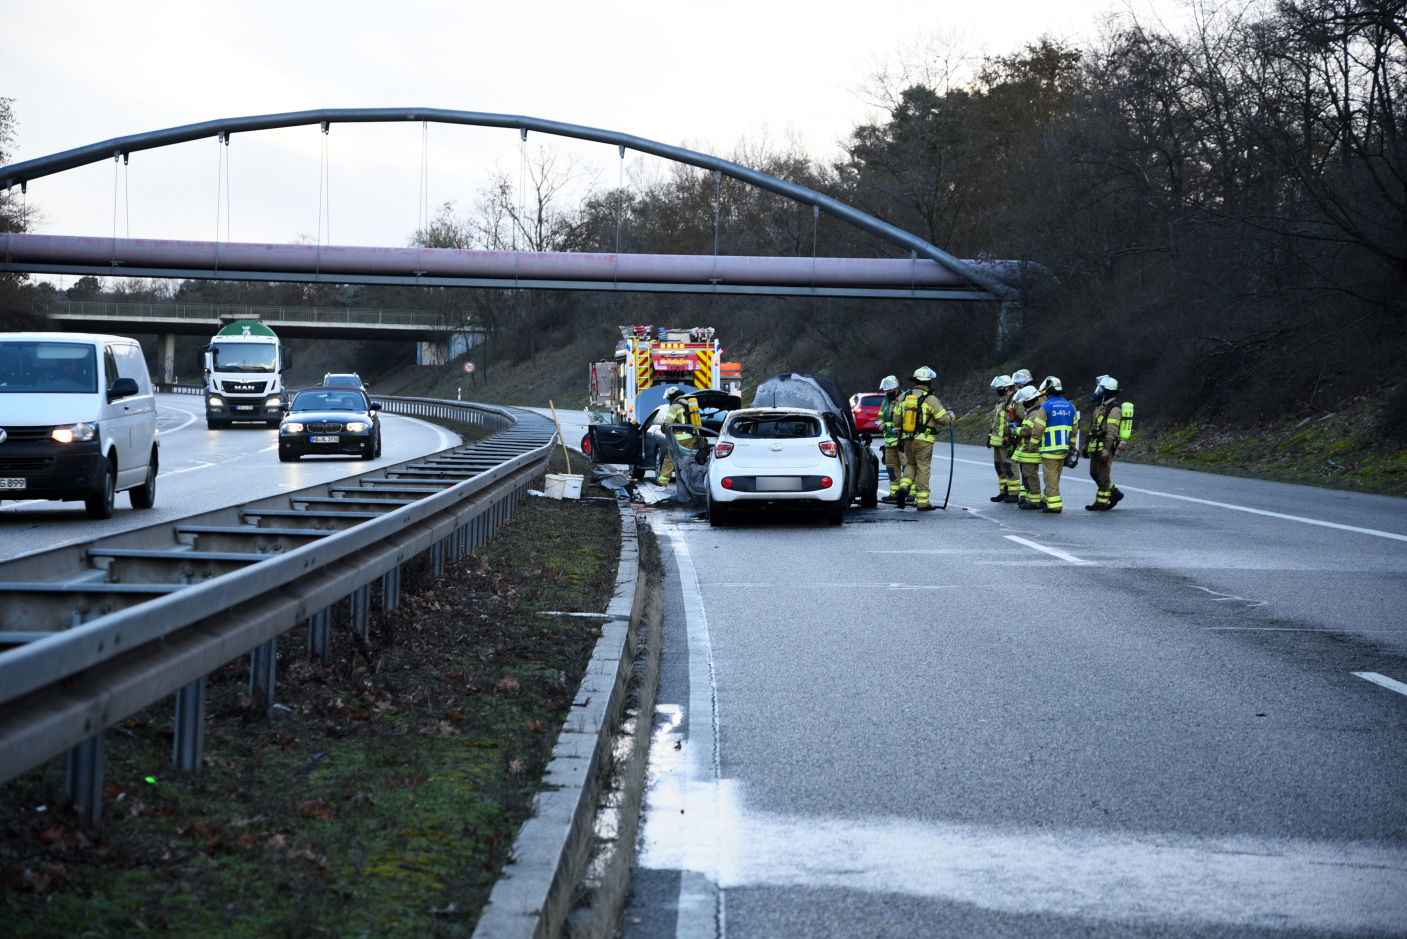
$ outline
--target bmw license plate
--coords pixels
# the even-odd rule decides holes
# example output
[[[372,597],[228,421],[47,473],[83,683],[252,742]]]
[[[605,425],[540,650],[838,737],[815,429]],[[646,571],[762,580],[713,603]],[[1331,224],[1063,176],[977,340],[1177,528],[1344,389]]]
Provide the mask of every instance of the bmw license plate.
[[[24,478],[0,478],[0,490],[22,490],[26,488],[28,481]]]
[[[310,438],[310,442],[316,444],[335,444],[339,443],[339,437],[335,435],[329,436],[313,436]]]
[[[790,476],[792,477],[781,476],[777,477],[758,477],[756,481],[756,491],[800,491],[802,487],[802,481],[800,477]]]

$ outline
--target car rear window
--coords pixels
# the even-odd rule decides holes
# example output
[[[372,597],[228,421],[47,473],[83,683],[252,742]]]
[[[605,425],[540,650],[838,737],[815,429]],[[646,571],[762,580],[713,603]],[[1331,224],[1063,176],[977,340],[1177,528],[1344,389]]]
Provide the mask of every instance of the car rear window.
[[[85,344],[36,340],[13,340],[0,342],[0,393],[95,393],[98,389],[98,374],[95,350],[91,344]]]
[[[767,416],[741,416],[734,419],[728,426],[728,435],[735,438],[752,439],[815,438],[821,435],[821,425],[819,420],[814,417],[805,415],[769,415]]]
[[[881,407],[884,399],[882,395],[868,395],[862,397],[860,401],[861,405],[867,407]]]

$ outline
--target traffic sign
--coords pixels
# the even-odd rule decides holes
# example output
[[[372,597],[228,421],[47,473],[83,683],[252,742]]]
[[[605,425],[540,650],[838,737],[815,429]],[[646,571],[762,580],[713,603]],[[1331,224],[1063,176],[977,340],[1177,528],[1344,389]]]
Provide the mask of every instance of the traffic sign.
[[[475,370],[475,364],[471,361],[466,361],[464,365],[464,371],[467,373],[473,373]]]

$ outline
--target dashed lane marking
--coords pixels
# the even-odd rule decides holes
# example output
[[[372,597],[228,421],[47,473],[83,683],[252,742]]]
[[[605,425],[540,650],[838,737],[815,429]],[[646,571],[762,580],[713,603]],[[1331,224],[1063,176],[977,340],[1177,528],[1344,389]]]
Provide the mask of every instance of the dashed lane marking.
[[[1126,491],[1200,504],[1240,512],[1373,536],[1407,542],[1407,535],[1315,519],[1182,495],[1128,486],[1123,486]],[[1064,479],[1084,484],[1094,485],[1093,481],[1077,477],[1064,477]],[[961,462],[990,467],[990,463],[958,458],[956,462]],[[940,458],[938,454],[934,454],[935,460]],[[945,456],[940,459],[949,459]]]
[[[1053,556],[1075,565],[1092,565],[1096,562],[1081,559],[1061,550],[1043,545],[1014,535],[1006,535],[1005,538]]]
[[[1386,676],[1373,672],[1352,672],[1353,675],[1403,695],[1407,697],[1407,685]]]

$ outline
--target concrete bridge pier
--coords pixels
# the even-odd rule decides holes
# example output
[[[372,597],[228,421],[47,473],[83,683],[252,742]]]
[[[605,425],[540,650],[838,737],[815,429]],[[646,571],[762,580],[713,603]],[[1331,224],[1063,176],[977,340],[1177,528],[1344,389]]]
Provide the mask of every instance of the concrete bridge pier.
[[[165,333],[158,336],[158,348],[161,358],[161,385],[167,387],[175,385],[175,333]]]

